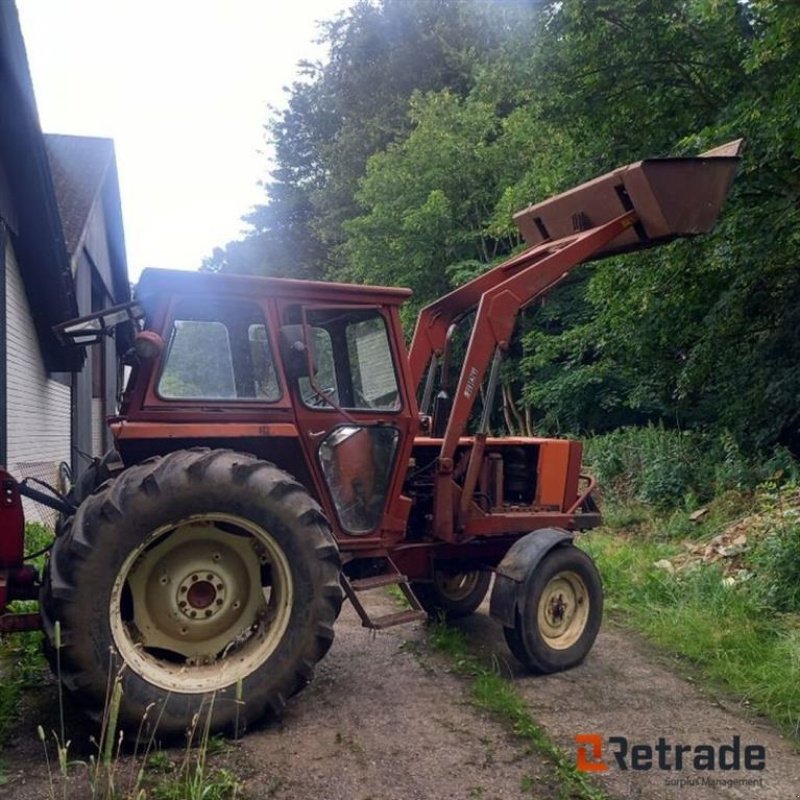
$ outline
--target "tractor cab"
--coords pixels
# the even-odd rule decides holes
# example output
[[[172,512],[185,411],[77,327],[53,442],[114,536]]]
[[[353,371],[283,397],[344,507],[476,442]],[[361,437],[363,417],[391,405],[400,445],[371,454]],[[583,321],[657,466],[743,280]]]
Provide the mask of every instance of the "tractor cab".
[[[124,462],[169,453],[180,439],[183,446],[208,442],[253,452],[303,478],[328,513],[339,538],[367,542],[403,534],[409,501],[401,496],[402,464],[407,464],[418,421],[416,399],[410,391],[407,359],[398,312],[399,306],[410,294],[408,290],[242,276],[145,270],[137,290],[137,300],[146,315],[146,324],[136,337],[130,359],[132,369],[118,417],[111,423]]]

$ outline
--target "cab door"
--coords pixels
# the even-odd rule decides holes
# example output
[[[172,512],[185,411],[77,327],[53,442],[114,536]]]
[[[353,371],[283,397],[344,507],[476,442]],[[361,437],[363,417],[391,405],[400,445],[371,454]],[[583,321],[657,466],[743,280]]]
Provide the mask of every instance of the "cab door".
[[[309,462],[323,488],[323,502],[342,536],[372,538],[392,533],[402,535],[405,525],[403,502],[397,503],[401,486],[400,457],[408,458],[411,414],[405,401],[398,355],[389,331],[393,330],[390,312],[384,308],[327,304],[292,305],[282,309],[281,352],[294,403],[297,425]]]

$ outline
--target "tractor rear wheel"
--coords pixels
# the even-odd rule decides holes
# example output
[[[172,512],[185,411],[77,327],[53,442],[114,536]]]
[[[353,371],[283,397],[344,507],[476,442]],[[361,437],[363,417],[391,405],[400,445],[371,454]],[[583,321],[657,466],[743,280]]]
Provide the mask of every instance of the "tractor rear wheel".
[[[525,579],[516,612],[514,627],[503,627],[506,641],[514,656],[532,671],[545,674],[566,670],[580,663],[591,649],[600,628],[603,605],[603,594],[600,576],[590,556],[575,546],[569,545],[552,549]]]
[[[41,606],[50,659],[55,664],[56,620],[61,626],[60,679],[84,706],[99,713],[105,705],[109,685],[118,678],[122,688],[119,722],[129,729],[174,736],[198,724],[205,730],[241,730],[268,710],[280,714],[287,699],[311,679],[315,665],[329,649],[342,600],[339,553],[327,520],[303,486],[272,464],[234,451],[199,448],[171,453],[130,468],[86,498],[55,543],[44,581]]]
[[[441,615],[450,620],[466,617],[474,612],[480,605],[487,593],[492,577],[491,572],[484,570],[476,570],[459,572],[435,570],[432,582],[412,582],[412,588],[424,609],[433,617]]]

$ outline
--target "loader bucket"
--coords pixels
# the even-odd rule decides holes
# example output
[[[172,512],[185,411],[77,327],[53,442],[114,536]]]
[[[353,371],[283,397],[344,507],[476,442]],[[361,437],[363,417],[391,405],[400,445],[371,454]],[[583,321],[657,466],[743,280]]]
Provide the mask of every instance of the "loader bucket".
[[[592,228],[612,220],[631,210],[636,212],[638,220],[635,225],[596,253],[593,258],[640,249],[663,243],[679,236],[690,236],[708,232],[714,225],[731,185],[739,161],[742,142],[741,138],[697,156],[646,159],[617,169],[571,190],[517,212],[513,218],[529,247],[548,240],[558,240]]]

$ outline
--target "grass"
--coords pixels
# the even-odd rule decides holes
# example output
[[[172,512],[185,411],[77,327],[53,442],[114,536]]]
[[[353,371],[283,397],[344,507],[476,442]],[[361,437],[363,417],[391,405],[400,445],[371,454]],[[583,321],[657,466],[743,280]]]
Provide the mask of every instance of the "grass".
[[[459,630],[440,622],[430,627],[428,638],[435,650],[446,655],[452,663],[457,673],[469,681],[468,688],[471,702],[477,707],[491,714],[511,729],[515,737],[546,758],[552,766],[558,785],[559,797],[575,800],[604,800],[606,794],[591,783],[587,776],[577,771],[572,754],[568,754],[553,742],[532,717],[523,698],[510,681],[506,679],[493,668],[484,664],[470,652],[465,635]],[[533,779],[527,778],[524,790],[532,793]]]
[[[605,517],[609,527],[583,539],[581,545],[595,558],[604,582],[607,608],[615,621],[638,630],[659,647],[691,661],[710,684],[730,691],[742,698],[743,704],[773,719],[794,737],[800,737],[800,614],[780,613],[762,589],[759,574],[749,581],[727,586],[718,564],[698,564],[672,574],[653,565],[658,561],[678,554],[683,549],[679,541],[687,537],[699,542],[724,529],[726,519],[741,518],[749,499],[727,495],[710,504],[708,516],[700,526],[689,522],[687,512],[676,511],[658,516],[630,506],[611,510]],[[758,560],[762,545],[753,542],[751,558]]]
[[[72,766],[88,766],[86,776],[91,800],[233,800],[241,796],[242,784],[231,770],[211,767],[208,759],[227,750],[227,744],[223,738],[212,734],[210,729],[215,699],[213,694],[202,709],[195,714],[186,734],[186,745],[181,758],[174,762],[166,752],[155,747],[155,734],[150,735],[142,752],[137,739],[133,755],[128,758],[122,757],[125,734],[118,726],[118,713],[123,696],[122,671],[111,680],[101,723],[99,742],[95,742],[98,755],[89,757],[89,763],[69,761],[70,742],[66,738],[63,720],[63,703],[59,684],[59,705],[61,721],[61,733],[52,735],[56,747],[57,761],[50,760],[47,738],[41,726],[37,730],[43,746],[50,788],[50,800],[57,800],[55,776],[60,776],[61,800],[69,800],[68,781]],[[60,648],[60,627],[56,621],[56,649]],[[146,724],[147,709],[140,725],[139,737]],[[79,797],[85,797],[85,789],[81,787]]]
[[[211,765],[210,759],[227,751],[230,746],[222,737],[210,735],[210,722],[213,706],[213,697],[203,712],[196,714],[186,736],[186,746],[182,752],[166,751],[156,747],[153,736],[141,748],[137,743],[132,754],[125,755],[126,739],[117,724],[117,715],[122,695],[122,685],[119,674],[111,683],[98,741],[92,739],[97,755],[90,755],[87,761],[70,759],[71,742],[54,730],[49,738],[40,724],[37,732],[42,745],[49,790],[47,800],[140,800],[234,800],[242,797],[243,785],[232,770]]]
[[[38,630],[10,635],[0,635],[0,672],[3,676],[0,680],[0,749],[9,743],[15,731],[20,712],[20,705],[25,689],[39,686],[48,669],[41,650],[42,634]],[[25,541],[26,553],[33,553],[44,549],[52,542],[53,534],[48,528],[37,523],[26,524]],[[17,601],[9,605],[9,610],[17,612],[36,610],[38,604],[34,601]],[[41,570],[44,558],[42,554],[31,561]]]

